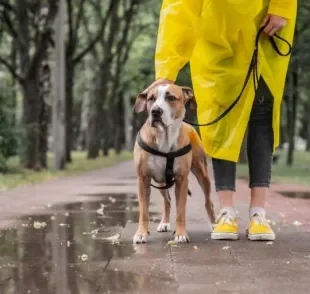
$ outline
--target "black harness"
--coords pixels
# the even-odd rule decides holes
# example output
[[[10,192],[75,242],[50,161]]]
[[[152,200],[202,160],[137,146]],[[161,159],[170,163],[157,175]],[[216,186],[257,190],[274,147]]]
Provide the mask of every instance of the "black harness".
[[[255,92],[257,91],[259,79],[258,72],[258,58],[259,38],[263,31],[266,26],[262,26],[259,30],[256,36],[255,47],[250,64],[244,83],[238,96],[226,110],[220,115],[216,118],[210,122],[201,124],[197,124],[184,119],[184,122],[194,126],[208,126],[212,125],[216,123],[225,117],[236,105],[239,101],[250,79],[252,74],[253,78]],[[280,56],[287,56],[291,54],[292,48],[291,44],[288,41],[276,34],[273,36],[275,37],[269,36],[269,40],[274,51]],[[286,53],[282,53],[279,48],[275,41],[274,37],[288,45],[288,50]]]
[[[165,153],[155,149],[146,144],[143,140],[138,132],[137,137],[137,142],[140,147],[147,152],[153,155],[162,157],[166,158],[166,166],[164,176],[165,182],[165,186],[155,186],[151,184],[152,187],[159,189],[168,189],[172,187],[175,183],[175,176],[173,171],[173,167],[175,158],[180,157],[188,153],[192,150],[192,148],[191,144],[189,144],[178,150]],[[188,189],[188,194],[191,195],[191,193]]]

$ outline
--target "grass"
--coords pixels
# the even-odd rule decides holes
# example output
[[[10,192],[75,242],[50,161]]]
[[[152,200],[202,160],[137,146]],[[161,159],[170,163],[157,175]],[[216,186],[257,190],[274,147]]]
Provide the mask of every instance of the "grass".
[[[125,160],[128,160],[132,158],[132,154],[128,152],[124,152],[118,155],[111,151],[109,157],[99,157],[94,160],[87,160],[85,152],[72,152],[72,162],[66,166],[66,170],[62,171],[53,171],[52,168],[48,170],[37,171],[27,170],[22,167],[19,163],[18,158],[11,158],[8,162],[9,172],[5,174],[0,174],[0,191],[1,191],[28,184],[34,184],[53,179],[67,176],[76,175],[85,172],[111,166]],[[50,153],[48,156],[48,166],[51,167],[53,166],[53,157]]]
[[[273,165],[272,172],[272,182],[291,184],[296,184],[301,185],[310,186],[310,152],[300,151],[295,151],[294,156],[294,164],[290,167],[286,165],[287,150],[280,150],[276,153],[280,155],[279,162],[275,165]],[[238,164],[237,171],[237,177],[248,177],[248,166],[245,164]]]

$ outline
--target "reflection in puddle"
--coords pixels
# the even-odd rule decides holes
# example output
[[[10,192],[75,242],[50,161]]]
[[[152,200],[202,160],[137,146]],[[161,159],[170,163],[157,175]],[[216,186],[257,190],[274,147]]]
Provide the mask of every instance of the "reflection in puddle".
[[[97,195],[99,201],[75,203],[54,206],[40,215],[26,216],[20,219],[21,223],[17,228],[0,231],[0,293],[58,293],[64,294],[97,293],[124,293],[139,289],[144,285],[156,289],[160,287],[159,278],[143,273],[132,272],[129,267],[128,271],[119,270],[110,265],[114,262],[126,262],[135,251],[131,243],[103,242],[99,235],[114,236],[121,233],[122,229],[129,222],[137,222],[138,216],[137,201],[135,195],[119,195]],[[98,239],[87,233],[96,230]],[[97,209],[104,207],[103,214],[98,214]],[[160,277],[160,281],[165,282],[165,278]]]
[[[281,195],[291,198],[295,198],[310,199],[310,192],[280,192]]]

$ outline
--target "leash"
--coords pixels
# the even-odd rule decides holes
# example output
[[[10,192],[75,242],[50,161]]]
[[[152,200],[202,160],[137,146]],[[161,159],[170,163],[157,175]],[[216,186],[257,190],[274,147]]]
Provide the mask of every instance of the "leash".
[[[199,124],[188,121],[184,119],[184,122],[194,126],[208,126],[212,125],[216,123],[225,117],[236,105],[239,101],[249,81],[252,73],[253,75],[253,79],[255,92],[257,91],[259,79],[258,72],[258,57],[259,39],[261,34],[266,26],[262,26],[259,30],[256,36],[255,44],[255,48],[253,53],[248,71],[242,88],[240,93],[236,99],[232,103],[224,112],[212,121],[207,123]],[[273,48],[278,55],[284,57],[290,55],[292,50],[292,46],[288,41],[281,37],[277,33],[273,36],[269,36],[269,40]],[[275,38],[276,38],[284,42],[288,45],[288,53],[282,53],[276,43]]]
[[[137,142],[140,147],[147,152],[153,155],[162,157],[166,158],[166,166],[164,175],[165,177],[165,186],[156,186],[151,184],[152,187],[162,190],[171,188],[175,183],[175,176],[173,171],[173,167],[175,158],[182,156],[190,152],[192,148],[191,144],[189,144],[180,149],[179,150],[166,153],[155,149],[146,144],[141,137],[140,132],[137,135]],[[192,191],[188,190],[188,195],[191,196],[191,192]]]

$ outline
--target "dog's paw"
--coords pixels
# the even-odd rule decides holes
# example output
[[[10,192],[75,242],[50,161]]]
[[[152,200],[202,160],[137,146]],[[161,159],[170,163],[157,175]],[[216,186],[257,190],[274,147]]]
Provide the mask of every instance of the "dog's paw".
[[[148,233],[140,232],[139,231],[134,235],[133,239],[133,243],[136,244],[143,244],[147,243],[147,241]]]
[[[190,240],[187,234],[186,233],[186,232],[182,233],[176,233],[175,236],[174,241],[178,243],[189,243],[190,241]]]
[[[158,226],[157,229],[158,232],[166,232],[170,231],[170,223],[161,222]]]

